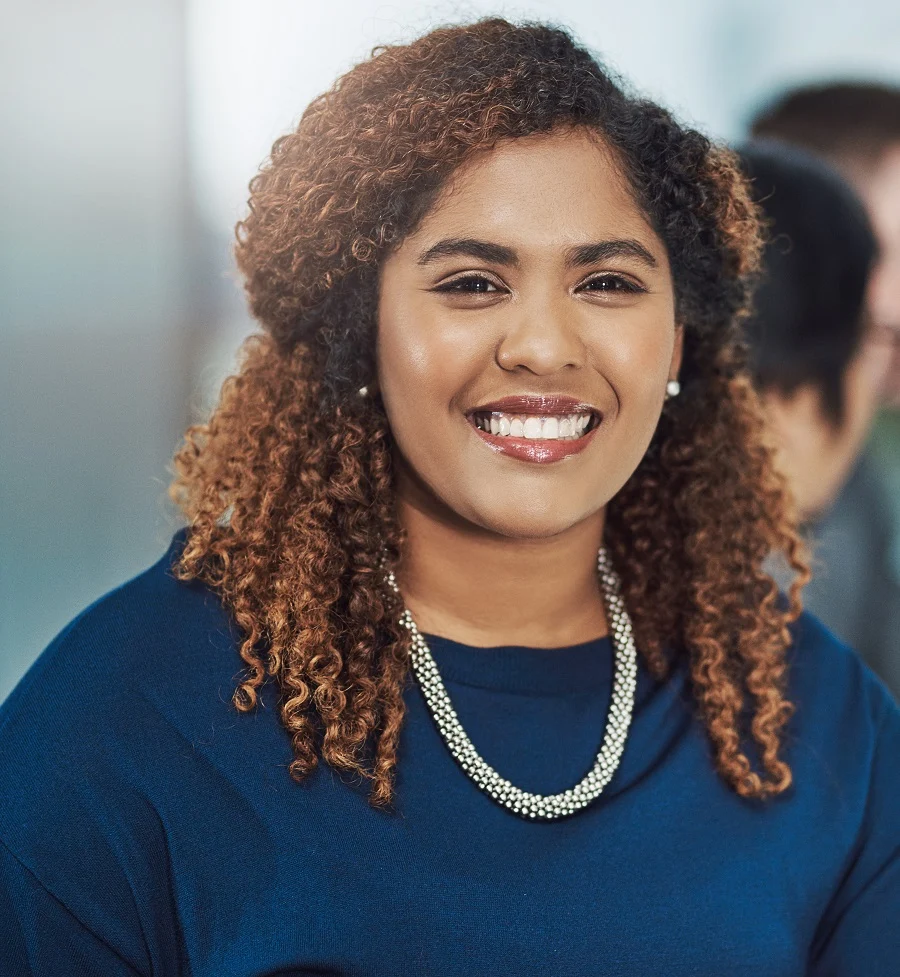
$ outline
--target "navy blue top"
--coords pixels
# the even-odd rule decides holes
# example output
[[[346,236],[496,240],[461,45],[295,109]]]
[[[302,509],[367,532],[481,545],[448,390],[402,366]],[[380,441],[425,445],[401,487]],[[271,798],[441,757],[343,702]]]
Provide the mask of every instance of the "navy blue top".
[[[161,562],[82,612],[43,653],[0,710],[0,974],[255,977],[292,974],[399,975],[730,975],[898,975],[900,967],[900,711],[878,679],[808,613],[792,627],[791,697],[797,704],[785,747],[796,785],[769,804],[740,799],[715,773],[705,732],[694,711],[682,667],[661,685],[640,670],[636,709],[621,766],[599,800],[567,820],[527,822],[490,800],[458,767],[438,734],[414,681],[405,693],[409,709],[400,746],[397,813],[378,812],[367,804],[365,787],[344,781],[324,763],[302,786],[288,779],[291,744],[278,719],[276,687],[266,686],[261,710],[241,715],[229,703],[241,667],[234,629],[215,595],[201,585],[178,583],[168,571],[181,533]],[[582,778],[599,749],[610,691],[612,648],[608,637],[565,648],[473,648],[433,636],[429,643],[464,727],[485,759],[517,786],[542,794],[564,790]]]

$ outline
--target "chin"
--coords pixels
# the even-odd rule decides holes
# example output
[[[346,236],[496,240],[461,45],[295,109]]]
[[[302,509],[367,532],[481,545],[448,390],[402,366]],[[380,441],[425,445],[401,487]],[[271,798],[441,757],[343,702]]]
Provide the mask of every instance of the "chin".
[[[545,511],[525,512],[504,510],[492,507],[488,509],[477,509],[462,515],[466,520],[493,534],[513,539],[532,539],[536,540],[554,537],[569,530],[594,514],[595,510],[586,512],[570,513],[560,512],[558,507]]]

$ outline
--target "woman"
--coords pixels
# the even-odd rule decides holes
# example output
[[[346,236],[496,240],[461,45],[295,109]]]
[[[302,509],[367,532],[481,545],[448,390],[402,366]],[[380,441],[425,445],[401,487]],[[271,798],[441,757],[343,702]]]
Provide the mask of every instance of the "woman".
[[[801,974],[889,973],[896,963],[899,714],[878,680],[799,605],[805,569],[782,484],[775,476],[737,335],[758,256],[757,219],[732,158],[652,104],[629,98],[564,31],[490,20],[379,51],[312,104],[251,185],[250,214],[238,229],[237,257],[262,334],[250,341],[208,424],[192,429],[177,457],[173,493],[190,522],[158,565],[86,611],[45,653],[4,708],[3,755],[4,933],[19,972],[135,974]],[[784,599],[760,565],[771,548],[784,550],[801,577]]]

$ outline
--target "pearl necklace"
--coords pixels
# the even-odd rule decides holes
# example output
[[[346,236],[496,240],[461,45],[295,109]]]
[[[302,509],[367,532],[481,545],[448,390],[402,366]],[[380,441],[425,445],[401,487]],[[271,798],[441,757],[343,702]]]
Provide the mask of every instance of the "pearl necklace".
[[[467,736],[452,705],[429,648],[408,610],[404,609],[400,622],[412,635],[411,658],[414,672],[433,718],[449,750],[475,784],[495,801],[522,818],[549,821],[573,814],[595,801],[612,778],[620,762],[632,716],[637,674],[637,658],[631,622],[622,600],[620,582],[605,549],[598,551],[598,572],[611,630],[611,637],[615,653],[615,668],[611,699],[602,746],[591,769],[579,783],[562,793],[543,795],[523,791],[499,775],[479,754]],[[389,571],[386,582],[397,595],[401,597],[394,573]]]

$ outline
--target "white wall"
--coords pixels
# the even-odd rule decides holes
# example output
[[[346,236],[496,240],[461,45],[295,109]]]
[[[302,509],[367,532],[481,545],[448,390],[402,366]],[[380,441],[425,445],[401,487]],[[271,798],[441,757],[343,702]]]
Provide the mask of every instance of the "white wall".
[[[242,213],[246,184],[278,135],[291,128],[311,99],[377,44],[406,40],[440,23],[465,21],[492,14],[553,21],[568,27],[634,85],[716,136],[729,139],[740,135],[743,115],[751,104],[781,84],[834,72],[900,78],[900,5],[886,0],[858,0],[852,7],[813,0],[682,0],[676,3],[659,0],[547,0],[526,4],[471,0],[467,3],[423,3],[417,0],[382,3],[359,0],[190,0],[188,24],[191,153],[202,212],[218,227],[229,229]]]
[[[55,633],[88,602],[156,559],[172,525],[161,502],[166,480],[165,466],[184,421],[189,375],[183,352],[188,335],[185,265],[189,239],[185,150],[182,7],[178,0],[123,4],[110,0],[85,0],[77,4],[35,0],[5,7],[0,40],[0,129],[4,146],[0,159],[0,518],[0,699]]]

